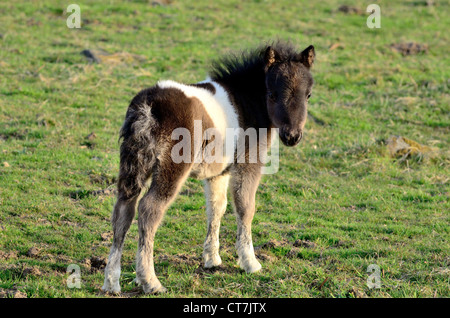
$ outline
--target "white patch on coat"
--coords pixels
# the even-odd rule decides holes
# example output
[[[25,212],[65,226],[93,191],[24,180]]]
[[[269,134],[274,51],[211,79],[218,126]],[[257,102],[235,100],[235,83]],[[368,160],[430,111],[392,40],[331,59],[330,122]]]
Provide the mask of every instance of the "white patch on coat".
[[[222,136],[222,139],[225,146],[227,142],[226,137],[226,128],[232,128],[234,129],[239,128],[238,116],[230,100],[226,91],[222,86],[208,78],[204,81],[199,83],[203,84],[208,83],[214,86],[215,90],[215,94],[204,88],[182,84],[171,80],[158,81],[157,86],[161,88],[174,88],[181,91],[189,98],[195,97],[202,103],[204,108],[213,122],[215,127]],[[223,162],[231,162],[231,157],[235,155],[223,152],[226,157]],[[233,140],[234,145],[233,149],[236,149],[236,141]]]

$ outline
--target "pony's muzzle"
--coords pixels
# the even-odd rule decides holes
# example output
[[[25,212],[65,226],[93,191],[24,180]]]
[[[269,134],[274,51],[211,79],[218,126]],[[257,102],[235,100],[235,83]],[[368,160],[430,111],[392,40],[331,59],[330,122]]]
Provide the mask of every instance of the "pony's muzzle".
[[[294,146],[298,144],[301,141],[302,137],[303,134],[301,130],[282,130],[280,134],[280,138],[285,145],[288,146]]]

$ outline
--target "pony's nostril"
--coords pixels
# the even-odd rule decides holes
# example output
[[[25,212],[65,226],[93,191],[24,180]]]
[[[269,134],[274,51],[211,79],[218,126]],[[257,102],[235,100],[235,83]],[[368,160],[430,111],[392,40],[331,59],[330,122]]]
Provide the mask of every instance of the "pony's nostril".
[[[296,144],[301,140],[301,135],[296,135],[292,137],[291,142],[291,143],[295,145]]]
[[[291,134],[290,133],[286,131],[285,133],[284,131],[284,136],[285,140],[289,140],[291,138]]]

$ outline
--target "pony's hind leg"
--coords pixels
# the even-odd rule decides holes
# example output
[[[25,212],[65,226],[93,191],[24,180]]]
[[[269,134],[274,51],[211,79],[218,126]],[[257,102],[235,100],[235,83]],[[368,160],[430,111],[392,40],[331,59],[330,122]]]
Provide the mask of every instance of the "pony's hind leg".
[[[102,288],[103,291],[116,293],[120,292],[120,286],[119,282],[121,270],[121,259],[124,240],[136,213],[136,208],[141,192],[145,185],[145,180],[149,179],[151,175],[150,168],[144,169],[136,164],[135,159],[130,153],[134,153],[127,148],[128,141],[123,141],[121,148],[121,158],[119,178],[117,186],[118,190],[118,195],[111,219],[114,236],[108,262],[105,271],[105,277],[104,284]]]
[[[130,199],[124,199],[119,196],[114,208],[112,216],[112,224],[114,236],[107,265],[105,269],[105,276],[104,283],[102,290],[106,292],[116,293],[120,293],[120,286],[119,282],[121,270],[121,262],[122,250],[125,237],[135,215],[136,205],[139,193]]]
[[[170,160],[164,160],[167,164],[160,165],[154,174],[149,190],[144,196],[139,203],[138,210],[138,217],[139,239],[136,261],[136,281],[142,285],[144,293],[160,293],[166,291],[156,276],[154,268],[153,254],[154,238],[158,227],[163,217],[166,210],[178,192],[181,186],[188,176],[190,165],[182,163],[177,165]]]
[[[205,189],[207,217],[207,235],[204,244],[204,249],[203,256],[205,269],[218,266],[222,263],[219,253],[219,237],[220,221],[226,210],[227,200],[227,192],[230,176],[229,174],[225,174],[205,180]]]
[[[155,122],[151,114],[151,109],[144,100],[140,105],[133,101],[129,106],[125,120],[120,132],[120,136],[123,140],[120,147],[120,168],[118,182],[117,186],[118,190],[118,199],[113,211],[112,220],[114,235],[113,243],[110,253],[108,263],[105,269],[105,280],[102,289],[109,292],[119,292],[120,264],[124,239],[135,215],[137,203],[142,190],[151,176],[156,161],[155,156],[156,143],[153,134],[152,128]]]

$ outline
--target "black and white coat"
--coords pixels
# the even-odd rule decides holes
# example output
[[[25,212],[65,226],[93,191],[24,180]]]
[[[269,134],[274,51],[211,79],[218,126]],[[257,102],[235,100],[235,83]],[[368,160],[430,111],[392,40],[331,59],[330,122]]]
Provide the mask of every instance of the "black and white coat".
[[[161,292],[165,290],[156,276],[153,261],[153,245],[155,234],[164,214],[188,176],[204,180],[207,211],[207,234],[204,244],[203,260],[206,268],[220,265],[219,244],[220,221],[226,209],[228,188],[231,193],[238,226],[236,246],[239,266],[248,273],[256,272],[262,268],[254,253],[251,232],[251,225],[255,211],[255,196],[265,162],[264,157],[277,133],[285,145],[292,146],[300,141],[306,120],[306,106],[313,82],[309,70],[316,55],[312,46],[299,53],[290,45],[281,42],[239,55],[231,55],[215,63],[209,78],[202,82],[189,85],[168,80],[162,81],[136,95],[130,104],[121,130],[120,169],[118,181],[118,196],[112,217],[114,239],[105,273],[104,292],[120,292],[120,262],[124,238],[138,209],[139,240],[136,264],[136,282],[141,284],[145,293]],[[207,149],[214,142],[213,151],[208,153],[216,160],[209,160]],[[177,132],[189,132],[189,138],[183,137]],[[252,148],[256,149],[257,158],[251,158]],[[207,138],[210,131],[215,138]],[[239,131],[239,135],[226,133]]]

